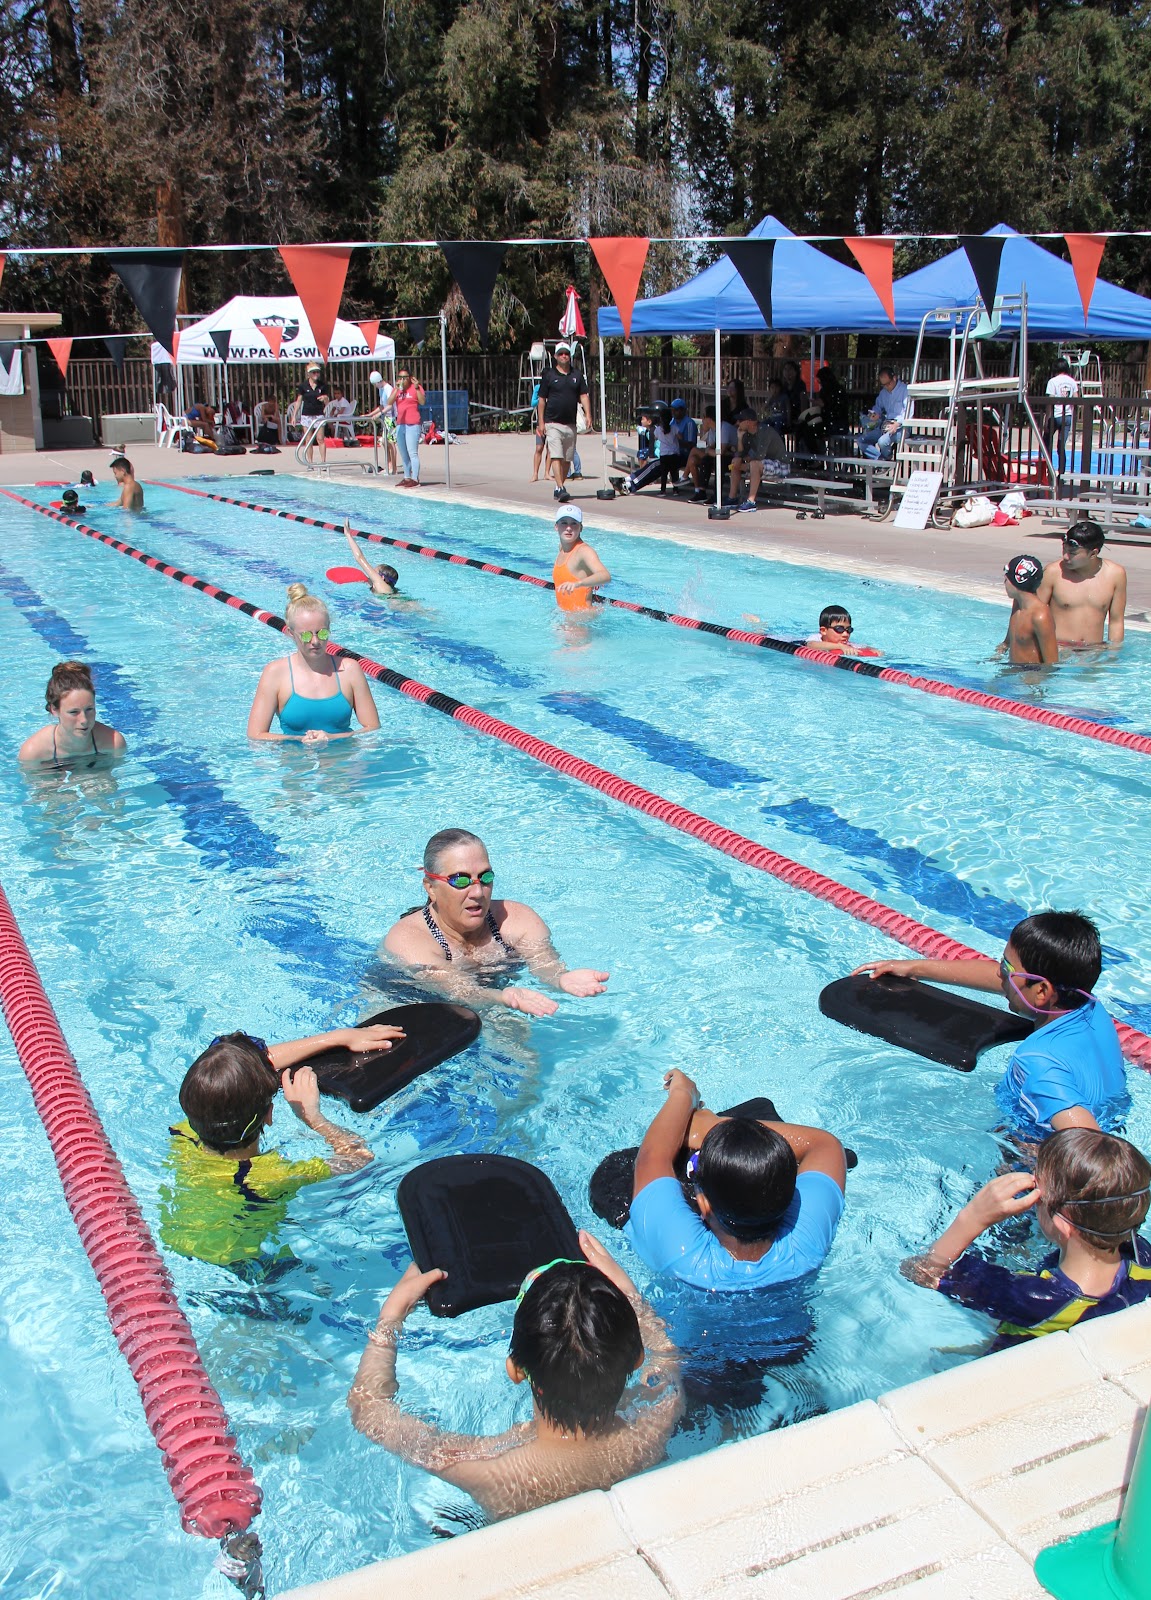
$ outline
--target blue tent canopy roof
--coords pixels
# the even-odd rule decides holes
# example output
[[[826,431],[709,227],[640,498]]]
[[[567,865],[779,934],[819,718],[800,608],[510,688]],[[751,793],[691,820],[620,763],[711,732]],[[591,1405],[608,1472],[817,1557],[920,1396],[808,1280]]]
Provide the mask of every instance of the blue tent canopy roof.
[[[1002,235],[1005,239],[1000,266],[998,295],[1014,296],[1026,287],[1028,334],[1030,340],[1050,340],[1062,338],[1136,340],[1151,339],[1151,300],[1098,278],[1090,306],[1090,315],[1085,327],[1082,307],[1072,265],[1002,223],[988,230],[988,236]],[[977,295],[976,280],[963,247],[894,282],[895,310],[901,327],[923,315],[923,308],[972,305]],[[1001,327],[1009,334],[1018,329],[1018,311],[1004,310]]]
[[[798,239],[774,217],[768,215],[746,237],[775,239],[772,293],[773,330],[783,332],[893,332],[891,321],[862,273],[834,260],[803,240]],[[670,293],[635,303],[631,326],[632,334],[706,333],[719,328],[728,333],[762,333],[768,330],[762,314],[730,260],[724,256],[696,277]],[[622,336],[622,324],[615,306],[600,310],[597,329],[601,337]],[[913,321],[916,332],[922,312],[916,312]]]

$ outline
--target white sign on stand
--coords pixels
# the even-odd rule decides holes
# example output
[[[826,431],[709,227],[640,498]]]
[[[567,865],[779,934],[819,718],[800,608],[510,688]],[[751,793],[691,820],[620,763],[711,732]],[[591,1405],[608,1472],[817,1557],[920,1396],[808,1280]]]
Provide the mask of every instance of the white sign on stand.
[[[915,470],[910,475],[894,520],[894,527],[922,530],[926,528],[942,484],[943,475],[941,471]]]

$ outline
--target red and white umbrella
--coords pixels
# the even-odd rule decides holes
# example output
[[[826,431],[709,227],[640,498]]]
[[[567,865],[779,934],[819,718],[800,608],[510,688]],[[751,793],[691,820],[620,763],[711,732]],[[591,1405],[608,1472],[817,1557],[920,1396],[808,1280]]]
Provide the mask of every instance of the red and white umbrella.
[[[569,285],[566,290],[566,300],[565,309],[559,324],[559,332],[564,339],[579,338],[587,338],[580,311],[578,294],[574,286]]]

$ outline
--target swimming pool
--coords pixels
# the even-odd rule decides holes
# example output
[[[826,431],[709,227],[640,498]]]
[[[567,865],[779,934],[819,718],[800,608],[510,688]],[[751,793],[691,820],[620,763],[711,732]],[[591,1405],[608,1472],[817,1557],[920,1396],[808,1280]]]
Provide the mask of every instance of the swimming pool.
[[[504,892],[541,910],[569,962],[610,968],[609,993],[542,1022],[491,1018],[476,1046],[359,1123],[378,1152],[373,1168],[298,1197],[285,1236],[300,1265],[262,1294],[205,1265],[169,1258],[203,1354],[266,1496],[260,1524],[272,1592],[418,1545],[461,1526],[467,1500],[367,1443],[348,1424],[343,1399],[382,1294],[406,1258],[394,1184],[416,1160],[468,1148],[520,1154],[548,1169],[580,1225],[590,1222],[585,1181],[602,1152],[637,1138],[658,1105],[667,1066],[691,1070],[713,1105],[767,1091],[796,1120],[826,1121],[860,1153],[836,1247],[814,1286],[779,1298],[752,1327],[638,1274],[684,1340],[772,1341],[782,1356],[752,1408],[697,1401],[673,1456],[874,1394],[962,1358],[986,1322],[902,1282],[894,1268],[994,1164],[994,1055],[966,1078],[835,1028],[815,1007],[823,983],[890,944],[839,913],[379,687],[382,731],[345,749],[249,748],[242,732],[259,667],[283,645],[267,630],[9,502],[0,578],[12,687],[1,720],[0,843],[6,887],[109,1134],[153,1227],[175,1092],[189,1059],[225,1026],[286,1038],[356,1016],[380,935],[418,896],[418,857],[430,831],[458,823],[485,836]],[[286,582],[302,577],[330,599],[336,638],[809,864],[980,948],[994,952],[1024,907],[1079,904],[1097,916],[1112,957],[1099,990],[1119,1015],[1146,1029],[1151,1012],[1142,846],[1147,758],[616,612],[561,622],[549,595],[499,578],[383,550],[422,609],[384,612],[362,589],[334,589],[321,574],[347,558],[339,537],[153,488],[144,519],[94,509],[87,520],[281,613]],[[211,1552],[183,1534],[7,1040],[0,1058],[10,1245],[0,1269],[5,1336],[0,1357],[15,1426],[0,1510],[0,1571],[11,1594],[204,1593]],[[1004,624],[1002,610],[917,589],[592,533],[622,595],[738,625],[750,613],[778,632],[806,633],[828,599],[849,605],[861,639],[939,673],[1012,691],[986,659]],[[333,485],[253,478],[240,493],[268,504],[349,512],[356,523],[550,575],[554,539],[547,522]],[[415,1317],[401,1359],[405,1401],[453,1427],[499,1430],[521,1413],[498,1379],[511,1309],[499,1306],[452,1324]],[[54,661],[75,653],[96,663],[102,713],[129,737],[131,758],[113,773],[25,779],[11,768]],[[1151,649],[1134,634],[1118,658],[1061,669],[1044,702],[1145,728]],[[1151,1085],[1132,1069],[1132,1137],[1151,1143]],[[313,1148],[278,1112],[276,1131],[296,1155]]]

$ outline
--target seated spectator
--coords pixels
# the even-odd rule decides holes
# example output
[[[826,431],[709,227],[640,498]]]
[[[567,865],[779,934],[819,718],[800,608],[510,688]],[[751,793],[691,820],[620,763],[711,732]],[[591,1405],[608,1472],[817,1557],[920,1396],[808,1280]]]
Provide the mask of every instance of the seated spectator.
[[[610,480],[618,492],[629,494],[637,493],[658,481],[661,493],[665,492],[669,474],[674,482],[678,482],[681,459],[679,451],[679,436],[671,412],[665,409],[655,412],[654,421],[647,412],[641,416],[641,426],[647,423],[654,453],[646,462],[641,456],[641,464],[625,478],[614,477]]]
[[[215,409],[207,402],[192,402],[184,413],[196,437],[206,443],[216,445]]]
[[[819,393],[812,396],[807,407],[796,420],[795,436],[796,450],[809,455],[823,454],[826,450],[827,436],[827,428],[824,412],[824,401]]]
[[[782,383],[777,377],[768,380],[767,395],[762,420],[771,426],[782,435],[791,425],[794,420],[788,396],[784,391]]]
[[[747,409],[748,403],[743,382],[737,378],[731,378],[726,382],[720,422],[727,422],[734,425],[738,413]]]
[[[283,441],[284,424],[276,396],[271,396],[256,404],[253,409],[256,448],[259,453],[279,453],[278,447]]]
[[[179,1099],[187,1120],[171,1128],[172,1186],[161,1191],[161,1239],[176,1253],[239,1270],[261,1258],[286,1216],[288,1200],[302,1187],[337,1174],[358,1170],[373,1159],[371,1148],[356,1134],[327,1120],[321,1113],[316,1073],[301,1063],[327,1049],[341,1047],[354,1051],[387,1049],[404,1037],[402,1029],[379,1024],[368,1028],[343,1029],[271,1046],[241,1031],[219,1037],[192,1063],[182,1082]],[[262,1130],[272,1122],[275,1095],[280,1088],[296,1116],[324,1139],[332,1155],[288,1163],[277,1152],[261,1152]]]
[[[808,407],[808,393],[806,384],[801,374],[798,364],[792,360],[788,360],[783,363],[781,371],[782,388],[788,403],[791,424]]]
[[[668,1098],[646,1133],[635,1161],[634,1194],[625,1235],[650,1270],[669,1273],[699,1289],[749,1291],[795,1279],[820,1266],[830,1248],[844,1206],[845,1154],[839,1139],[822,1129],[741,1117],[721,1118],[701,1107],[695,1082],[674,1069],[664,1078]],[[687,1147],[694,1152],[686,1167],[699,1210],[688,1204],[675,1169],[676,1158]]]
[[[830,441],[834,442],[837,435],[847,434],[850,429],[849,402],[848,397],[832,367],[826,364],[817,373],[816,378],[825,428]]]
[[[1033,1033],[1016,1046],[995,1094],[1012,1133],[1025,1143],[1041,1143],[1051,1132],[1070,1127],[1111,1129],[1120,1124],[1128,1106],[1124,1066],[1112,1018],[1091,992],[1101,973],[1102,951],[1098,927],[1079,912],[1043,911],[1015,925],[999,962],[984,958],[873,961],[854,970],[877,978],[887,974],[996,993],[1006,999],[1010,1010],[1035,1022]]]
[[[705,498],[707,485],[711,478],[716,456],[716,428],[714,408],[705,408],[697,434],[696,441],[688,453],[684,466],[684,473],[693,486],[693,499]]]
[[[1000,1321],[991,1350],[1000,1350],[1151,1299],[1151,1244],[1137,1232],[1148,1214],[1151,1165],[1128,1140],[1085,1128],[1068,1128],[1049,1137],[1038,1151],[1035,1174],[1012,1171],[985,1184],[926,1253],[902,1263],[904,1276]],[[1040,1233],[1057,1248],[1030,1271],[1017,1271],[992,1263],[968,1248],[991,1227],[1034,1206]]]
[[[681,473],[685,471],[688,458],[696,445],[698,437],[698,429],[695,421],[688,412],[685,400],[677,397],[671,404],[672,429],[676,440],[675,477],[673,481],[678,482]]]
[[[517,1301],[505,1370],[513,1384],[529,1383],[534,1419],[494,1438],[449,1433],[402,1410],[397,1401],[397,1343],[407,1317],[444,1271],[420,1273],[413,1262],[386,1299],[363,1355],[347,1400],[354,1427],[384,1448],[467,1492],[493,1518],[504,1518],[587,1490],[604,1489],[659,1462],[682,1410],[678,1357],[662,1325],[620,1266],[591,1235],[581,1232],[579,1240],[585,1261],[553,1261],[528,1274]],[[633,1372],[635,1399],[622,1414],[618,1409]]]
[[[735,418],[737,435],[736,452],[731,463],[729,479],[729,496],[732,501],[738,501],[744,469],[748,472],[748,487],[746,497],[738,504],[741,511],[755,511],[756,497],[762,480],[765,460],[785,462],[787,458],[787,450],[782,438],[776,429],[767,424],[761,424],[752,408],[747,408]]]
[[[350,421],[356,414],[355,404],[346,395],[342,387],[333,386],[332,396],[325,406],[325,416],[333,420],[332,437],[344,440],[356,438]]]
[[[907,384],[897,378],[889,367],[882,367],[878,374],[880,387],[874,406],[863,418],[864,428],[858,441],[860,454],[871,459],[891,459],[898,444],[909,400]]]
[[[829,605],[821,611],[819,619],[819,633],[807,639],[808,644],[826,650],[836,651],[846,656],[860,656],[877,657],[882,653],[872,647],[856,646],[851,641],[853,626],[850,614],[843,606]]]

